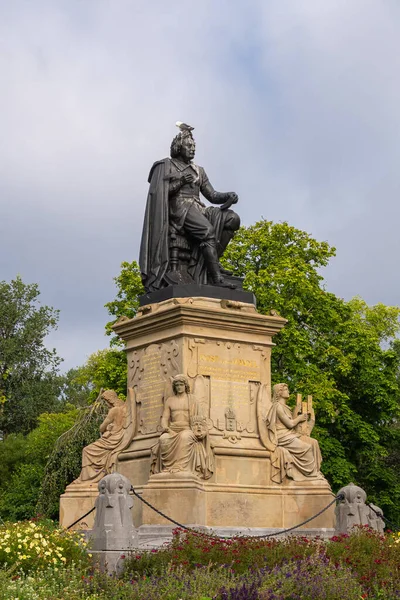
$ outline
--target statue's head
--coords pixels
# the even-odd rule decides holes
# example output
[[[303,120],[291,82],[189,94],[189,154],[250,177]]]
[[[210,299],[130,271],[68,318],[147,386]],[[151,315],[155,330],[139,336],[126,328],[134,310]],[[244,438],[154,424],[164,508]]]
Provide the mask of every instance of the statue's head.
[[[192,430],[195,436],[199,440],[203,440],[206,436],[208,432],[207,419],[201,415],[192,417],[190,422]]]
[[[176,394],[185,393],[183,392],[189,393],[190,391],[190,386],[188,380],[186,376],[182,374],[179,374],[174,377],[173,378],[172,383],[172,387],[175,395]]]
[[[342,494],[343,496],[340,502],[352,505],[355,504],[365,504],[367,499],[366,492],[361,488],[353,483],[351,483],[339,490],[338,495]]]
[[[180,158],[186,162],[190,162],[194,158],[195,154],[195,142],[193,137],[191,131],[184,130],[177,134],[174,138],[171,144],[170,153],[171,158]]]
[[[273,395],[272,402],[276,402],[281,398],[285,398],[285,399],[289,398],[290,393],[288,387],[289,386],[285,383],[279,383],[273,386]]]
[[[106,390],[101,394],[101,398],[105,400],[110,407],[112,407],[122,403],[122,400],[119,399],[117,393],[113,390]]]

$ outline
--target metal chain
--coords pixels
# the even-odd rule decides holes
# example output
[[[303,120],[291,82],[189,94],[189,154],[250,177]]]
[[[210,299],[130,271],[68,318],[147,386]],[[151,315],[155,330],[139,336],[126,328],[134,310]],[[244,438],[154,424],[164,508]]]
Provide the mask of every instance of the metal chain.
[[[378,516],[381,518],[395,529],[395,530],[400,531],[400,527],[397,525],[396,525],[388,519],[382,514],[378,512],[367,502],[367,506]]]
[[[67,530],[71,528],[87,516],[95,510],[95,506],[94,505],[91,509],[79,518],[66,528]]]
[[[161,511],[156,508],[150,503],[139,495],[131,485],[131,491],[139,500],[161,516],[183,530],[187,531],[199,536],[208,537],[225,541],[227,538],[203,532],[200,532],[188,527],[169,517]],[[254,536],[246,536],[247,538],[260,539],[284,534],[294,530],[312,521],[324,512],[338,500],[342,500],[344,498],[344,494],[338,494],[330,503],[314,515],[301,523],[286,529],[280,531],[262,535]],[[368,503],[366,503],[376,515],[380,517],[397,531],[400,531],[400,527],[396,525],[377,511]],[[95,510],[93,506],[91,509],[67,527],[68,530]]]
[[[134,495],[154,511],[167,520],[178,526],[180,528],[199,536],[226,541],[226,538],[207,533],[197,531],[182,524],[164,514],[164,513],[156,508],[150,503],[139,495],[131,485],[131,490]],[[262,538],[266,538],[287,533],[304,525],[313,520],[324,512],[338,500],[342,500],[345,494],[341,493],[334,497],[334,498],[330,503],[317,513],[311,517],[297,525],[280,531],[262,535],[254,536],[245,536],[249,538],[257,539]]]

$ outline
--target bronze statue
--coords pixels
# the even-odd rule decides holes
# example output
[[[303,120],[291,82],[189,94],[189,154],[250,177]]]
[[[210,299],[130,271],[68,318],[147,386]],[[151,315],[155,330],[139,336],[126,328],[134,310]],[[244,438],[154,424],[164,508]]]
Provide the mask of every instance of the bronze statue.
[[[152,292],[167,286],[192,283],[213,285],[234,288],[241,284],[239,279],[230,277],[230,273],[221,268],[219,260],[231,239],[240,226],[240,217],[229,207],[238,202],[238,195],[233,192],[220,193],[214,190],[203,168],[194,163],[195,143],[192,133],[193,128],[183,123],[177,122],[180,131],[171,144],[170,157],[156,162],[152,167],[148,179],[150,186],[147,202],[141,243],[139,260],[145,292]],[[210,206],[206,207],[200,199],[200,191],[210,203],[221,207]]]

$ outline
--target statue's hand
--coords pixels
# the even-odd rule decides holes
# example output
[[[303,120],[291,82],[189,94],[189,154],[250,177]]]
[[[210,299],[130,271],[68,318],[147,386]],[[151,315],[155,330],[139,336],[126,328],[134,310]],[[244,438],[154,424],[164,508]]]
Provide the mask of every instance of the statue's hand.
[[[298,421],[299,423],[307,421],[308,417],[307,413],[305,413],[301,414],[298,418]]]
[[[194,181],[195,177],[194,175],[190,173],[185,173],[187,174],[182,175],[181,179],[182,185],[186,184],[187,183],[191,183]]]
[[[232,201],[232,204],[236,204],[237,203],[239,199],[237,194],[234,192],[228,192],[229,197]]]

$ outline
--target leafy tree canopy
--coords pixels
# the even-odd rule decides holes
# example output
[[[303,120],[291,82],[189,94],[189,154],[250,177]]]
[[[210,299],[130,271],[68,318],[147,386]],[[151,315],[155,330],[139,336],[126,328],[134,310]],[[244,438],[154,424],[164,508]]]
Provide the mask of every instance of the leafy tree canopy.
[[[317,418],[314,434],[319,440],[324,460],[323,471],[335,489],[354,480],[390,515],[400,518],[400,485],[395,463],[400,407],[399,367],[400,351],[395,338],[399,330],[399,308],[380,304],[370,307],[359,297],[346,301],[325,290],[321,271],[335,254],[335,249],[326,242],[319,242],[306,233],[285,223],[274,223],[263,220],[249,227],[242,227],[226,251],[223,262],[234,274],[245,278],[244,286],[255,294],[259,312],[266,314],[273,309],[288,320],[287,325],[273,341],[277,344],[272,353],[272,369],[273,383],[287,381],[293,392],[313,395]],[[133,317],[138,305],[137,297],[143,292],[137,262],[124,263],[116,281],[118,288],[116,300],[106,305],[115,320],[106,326],[110,333],[112,323],[122,315]]]
[[[44,341],[47,334],[57,326],[58,312],[52,308],[40,305],[39,300],[40,293],[37,284],[24,284],[20,276],[8,283],[4,281],[0,282],[0,430],[4,435],[21,432],[26,433],[36,425],[38,415],[43,412],[58,409],[59,381],[57,377],[57,371],[60,361],[54,350],[46,348]]]

